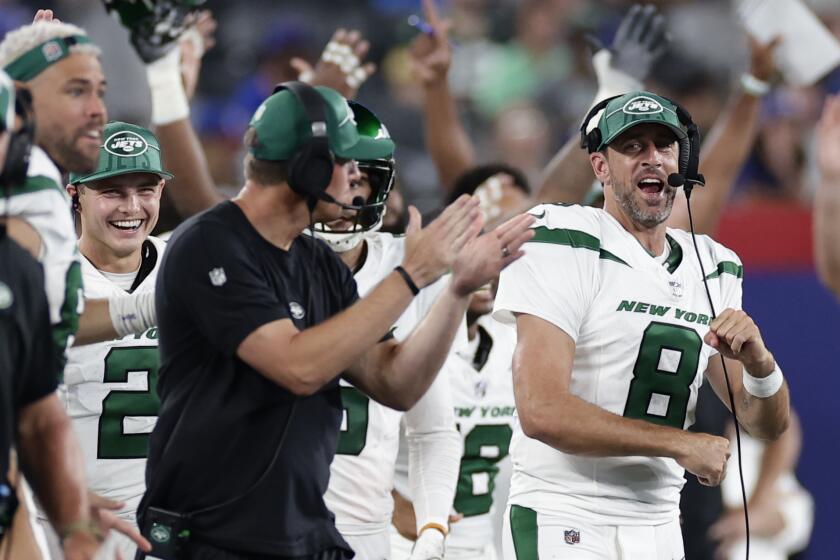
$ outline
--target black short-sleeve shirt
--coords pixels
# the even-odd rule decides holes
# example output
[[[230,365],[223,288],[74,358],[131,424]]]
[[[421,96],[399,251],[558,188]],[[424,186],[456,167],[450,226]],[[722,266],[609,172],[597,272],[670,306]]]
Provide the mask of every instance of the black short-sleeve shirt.
[[[157,388],[161,402],[160,414],[151,438],[146,474],[147,490],[138,510],[140,517],[149,505],[185,514],[227,502],[226,506],[194,515],[191,528],[196,538],[226,549],[252,553],[302,556],[337,547],[348,548],[334,526],[334,519],[323,502],[339,432],[342,409],[337,377],[312,396],[300,398],[264,377],[236,356],[238,345],[261,325],[288,318],[302,331],[349,307],[358,297],[352,273],[323,242],[307,236],[298,236],[287,252],[269,243],[256,231],[236,204],[227,201],[181,225],[170,240],[157,278],[156,293],[161,365]],[[284,432],[286,437],[273,465],[269,468]]]
[[[44,280],[42,268],[28,253],[4,234],[0,236],[0,422],[0,482],[7,475],[10,448],[17,433],[17,419],[21,409],[55,391],[60,374],[59,360],[53,346],[48,304],[44,288]]]

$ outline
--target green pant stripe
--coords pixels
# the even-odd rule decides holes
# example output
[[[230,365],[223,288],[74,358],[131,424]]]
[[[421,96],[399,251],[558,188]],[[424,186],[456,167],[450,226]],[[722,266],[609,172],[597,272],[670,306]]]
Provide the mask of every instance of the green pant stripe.
[[[538,560],[538,541],[537,512],[531,509],[516,505],[512,505],[510,511],[510,524],[516,559],[519,560]]]

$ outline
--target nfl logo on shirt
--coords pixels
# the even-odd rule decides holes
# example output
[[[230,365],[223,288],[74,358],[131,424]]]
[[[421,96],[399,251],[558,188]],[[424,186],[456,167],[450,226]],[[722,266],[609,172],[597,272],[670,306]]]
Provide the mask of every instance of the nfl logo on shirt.
[[[211,282],[213,286],[220,287],[226,283],[226,277],[225,272],[223,268],[219,267],[211,270],[208,274]]]
[[[565,542],[571,545],[580,543],[580,531],[572,529],[570,530],[565,530],[564,533]]]

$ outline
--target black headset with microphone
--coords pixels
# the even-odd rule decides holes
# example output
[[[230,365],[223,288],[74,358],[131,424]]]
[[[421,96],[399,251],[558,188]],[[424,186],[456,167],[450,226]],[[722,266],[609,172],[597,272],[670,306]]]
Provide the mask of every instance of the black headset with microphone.
[[[668,98],[664,98],[675,107],[678,120],[686,129],[686,137],[678,139],[679,145],[679,172],[670,174],[667,180],[669,185],[673,187],[683,187],[688,197],[692,190],[695,186],[705,186],[705,177],[699,173],[700,137],[699,129],[692,119],[689,113],[678,103]],[[600,111],[604,110],[610,102],[622,95],[618,95],[604,99],[591,108],[584,119],[580,129],[581,140],[580,145],[591,153],[597,151],[602,141],[602,134],[597,124],[590,132],[586,131],[592,119],[596,117]]]
[[[5,165],[0,176],[0,184],[7,199],[10,194],[10,189],[14,186],[23,186],[27,179],[27,175],[35,133],[34,117],[32,113],[32,106],[31,93],[26,88],[17,88],[15,94],[15,113],[23,120],[19,129],[15,131],[9,131],[11,135],[7,152]]]
[[[300,104],[307,118],[312,135],[301,144],[296,152],[288,161],[288,183],[292,190],[307,199],[310,209],[320,200],[337,205],[345,209],[360,211],[366,208],[365,199],[360,196],[355,197],[350,204],[341,203],[325,191],[331,182],[335,159],[330,149],[327,127],[327,118],[324,100],[314,87],[302,82],[291,81],[276,85],[272,93],[285,90],[290,92]]]

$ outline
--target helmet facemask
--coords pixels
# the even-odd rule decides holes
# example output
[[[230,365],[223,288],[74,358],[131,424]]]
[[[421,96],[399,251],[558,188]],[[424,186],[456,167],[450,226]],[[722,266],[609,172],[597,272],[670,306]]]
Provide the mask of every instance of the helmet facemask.
[[[394,183],[395,175],[395,159],[382,159],[358,161],[359,170],[367,177],[371,191],[361,208],[357,211],[352,225],[348,230],[340,231],[331,230],[326,223],[315,223],[312,229],[315,236],[323,240],[336,252],[344,252],[355,248],[363,239],[365,233],[380,230],[386,210],[386,202]],[[359,133],[373,138],[390,138],[386,128],[373,113],[358,103],[350,101],[349,104],[353,111]]]

